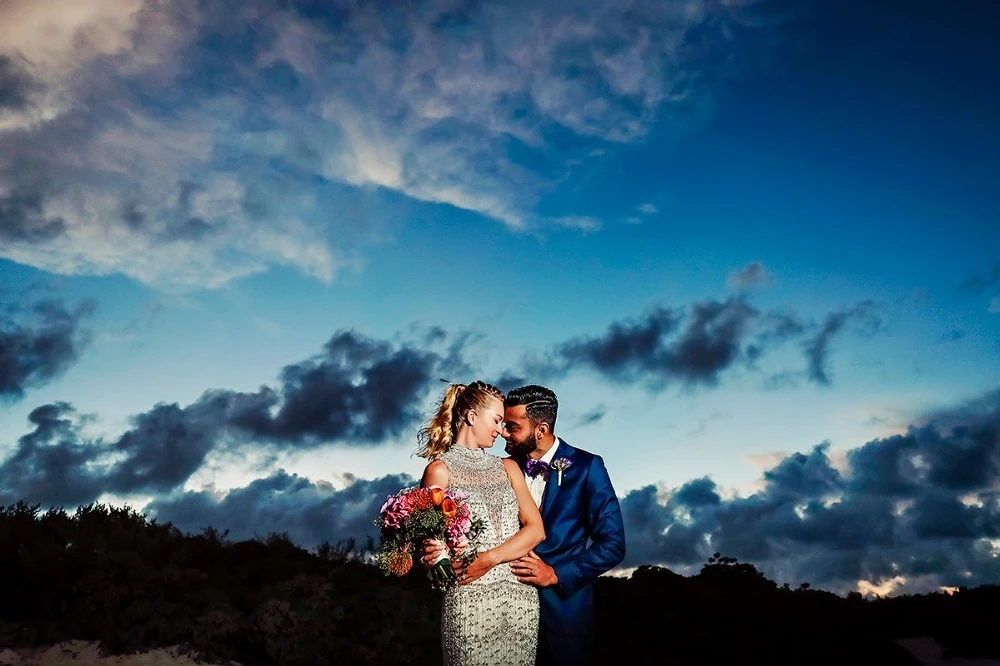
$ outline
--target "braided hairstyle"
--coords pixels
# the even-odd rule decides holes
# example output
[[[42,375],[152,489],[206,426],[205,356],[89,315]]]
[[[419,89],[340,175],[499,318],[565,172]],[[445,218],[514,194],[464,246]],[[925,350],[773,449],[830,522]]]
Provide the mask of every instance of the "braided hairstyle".
[[[454,441],[460,425],[468,412],[473,409],[482,409],[486,407],[490,398],[495,398],[503,402],[504,394],[496,386],[480,381],[475,381],[470,384],[450,384],[445,394],[436,414],[418,434],[418,444],[417,455],[426,458],[433,458],[447,451]]]
[[[538,385],[529,385],[513,389],[509,392],[505,401],[505,407],[525,406],[526,415],[534,427],[543,422],[548,424],[550,432],[554,433],[558,409],[558,401],[556,395],[551,389]]]

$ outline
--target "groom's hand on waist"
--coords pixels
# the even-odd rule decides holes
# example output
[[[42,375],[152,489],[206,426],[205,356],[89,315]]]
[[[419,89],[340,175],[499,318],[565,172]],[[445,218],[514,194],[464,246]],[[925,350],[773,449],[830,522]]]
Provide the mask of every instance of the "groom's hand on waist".
[[[526,555],[511,563],[512,571],[520,582],[534,585],[538,587],[549,587],[558,584],[558,577],[553,568],[548,565],[532,550]]]

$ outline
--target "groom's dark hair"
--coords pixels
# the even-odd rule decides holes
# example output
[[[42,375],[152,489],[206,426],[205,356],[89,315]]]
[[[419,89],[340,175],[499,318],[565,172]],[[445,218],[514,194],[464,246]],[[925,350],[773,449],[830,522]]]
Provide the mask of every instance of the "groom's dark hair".
[[[551,389],[538,385],[527,385],[509,391],[504,402],[505,407],[512,407],[521,405],[525,406],[526,415],[531,422],[536,425],[540,422],[548,423],[550,432],[554,432],[558,408],[558,401],[556,395]]]

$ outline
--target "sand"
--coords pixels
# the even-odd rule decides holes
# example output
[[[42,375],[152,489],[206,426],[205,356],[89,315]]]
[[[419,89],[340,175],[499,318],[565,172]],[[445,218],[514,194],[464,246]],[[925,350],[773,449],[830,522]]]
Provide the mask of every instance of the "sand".
[[[99,643],[76,640],[63,642],[49,647],[6,649],[0,650],[0,666],[61,666],[71,664],[75,666],[108,666],[112,665],[133,666],[228,666],[239,666],[235,661],[225,664],[211,665],[196,661],[190,654],[182,653],[177,647],[163,648],[125,655],[100,656],[99,651]]]
[[[928,637],[914,637],[916,638],[899,639],[895,641],[926,666],[1000,666],[1000,660],[968,658],[959,657],[946,659],[944,655],[944,648],[932,638]]]

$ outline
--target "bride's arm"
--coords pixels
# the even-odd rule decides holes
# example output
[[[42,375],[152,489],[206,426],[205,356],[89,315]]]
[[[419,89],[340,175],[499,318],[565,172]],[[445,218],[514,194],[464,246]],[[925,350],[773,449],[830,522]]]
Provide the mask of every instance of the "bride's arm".
[[[442,460],[434,460],[427,464],[423,473],[420,486],[424,488],[432,486],[447,488],[450,478],[447,464]],[[445,542],[437,540],[427,539],[421,543],[419,563],[427,571],[446,548]]]
[[[441,488],[447,488],[449,481],[449,474],[447,464],[442,460],[435,460],[428,463],[424,471],[421,482],[421,487],[438,486]]]
[[[514,460],[508,459],[503,459],[504,467],[518,501],[519,514],[522,525],[521,529],[502,544],[481,554],[494,566],[498,564],[515,560],[525,555],[536,546],[545,538],[543,522],[539,510],[532,497],[525,481],[523,472]]]

